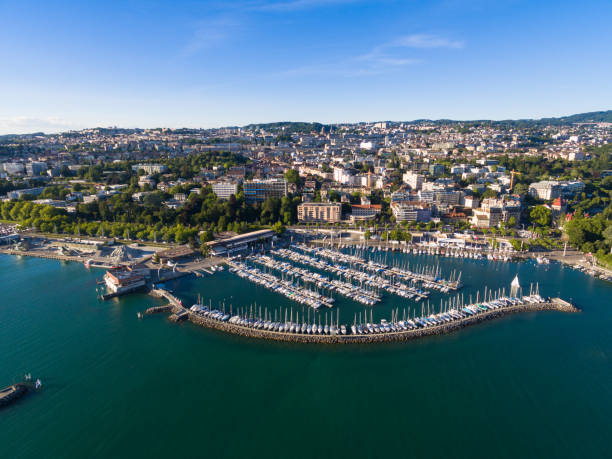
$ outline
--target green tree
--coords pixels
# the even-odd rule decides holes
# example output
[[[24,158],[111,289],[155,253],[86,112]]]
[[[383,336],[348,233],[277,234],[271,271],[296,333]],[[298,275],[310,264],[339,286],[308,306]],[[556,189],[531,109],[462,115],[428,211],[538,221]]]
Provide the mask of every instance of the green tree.
[[[285,229],[284,225],[279,221],[272,226],[272,228],[276,233],[277,235],[281,235],[284,233]]]
[[[300,178],[299,175],[298,171],[294,169],[290,169],[285,172],[284,176],[285,178],[288,183],[298,184]]]
[[[539,205],[532,208],[529,214],[531,222],[537,225],[542,226],[546,226],[550,225],[551,219],[551,211],[547,206]]]

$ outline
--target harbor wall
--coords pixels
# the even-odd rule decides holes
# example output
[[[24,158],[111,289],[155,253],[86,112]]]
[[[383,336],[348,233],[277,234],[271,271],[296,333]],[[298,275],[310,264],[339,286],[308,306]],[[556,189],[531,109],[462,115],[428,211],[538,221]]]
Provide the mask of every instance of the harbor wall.
[[[550,310],[571,313],[580,312],[579,308],[566,301],[556,298],[548,302],[520,305],[483,312],[479,314],[436,326],[396,332],[362,335],[314,335],[278,332],[274,331],[255,329],[225,322],[217,321],[197,314],[186,309],[189,321],[197,325],[249,338],[264,339],[297,343],[334,344],[358,344],[407,341],[428,336],[447,334],[466,327],[497,318],[518,313]]]

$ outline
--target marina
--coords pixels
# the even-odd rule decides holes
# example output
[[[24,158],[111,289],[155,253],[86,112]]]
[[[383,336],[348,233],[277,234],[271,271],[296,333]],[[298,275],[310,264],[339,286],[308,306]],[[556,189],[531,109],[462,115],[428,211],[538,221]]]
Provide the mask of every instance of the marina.
[[[230,271],[243,278],[281,294],[292,300],[309,306],[316,309],[322,306],[332,307],[335,300],[333,298],[322,295],[316,291],[299,286],[292,281],[281,279],[271,274],[262,272],[258,269],[236,261],[229,261]]]
[[[317,287],[336,292],[357,302],[367,305],[373,305],[380,301],[380,295],[372,291],[361,288],[347,282],[343,282],[337,279],[330,279],[326,276],[297,267],[285,262],[278,261],[268,256],[261,255],[259,256],[251,256],[248,258],[254,262],[279,271],[286,275],[301,279],[302,281],[317,285]]]
[[[356,429],[368,422],[373,410],[382,409],[380,422],[370,428],[380,437],[414,430],[428,446],[418,447],[420,452],[468,453],[476,443],[461,448],[464,433],[439,424],[439,411],[460,413],[474,397],[502,409],[504,416],[497,421],[500,431],[477,441],[491,450],[520,423],[527,437],[510,452],[519,456],[533,440],[558,457],[604,457],[606,430],[600,423],[612,406],[606,384],[612,374],[604,354],[609,348],[610,309],[606,303],[609,285],[553,262],[545,268],[537,263],[491,263],[485,260],[467,264],[462,276],[464,305],[484,302],[482,285],[488,285],[487,295],[509,296],[510,283],[517,273],[528,297],[530,283],[539,284],[540,295],[569,299],[584,310],[578,314],[566,314],[550,303],[507,306],[442,324],[407,331],[353,335],[351,325],[395,323],[410,318],[427,316],[427,300],[416,303],[388,294],[372,309],[338,294],[335,308],[315,310],[242,279],[226,270],[202,278],[184,277],[166,283],[166,289],[189,309],[196,303],[228,314],[248,316],[251,303],[254,315],[276,322],[315,323],[323,325],[345,324],[347,335],[285,333],[239,326],[193,313],[177,325],[166,320],[174,305],[138,320],[137,313],[150,307],[165,306],[171,300],[135,293],[98,303],[93,288],[102,273],[85,270],[81,264],[39,259],[0,256],[2,280],[13,285],[6,294],[7,308],[0,308],[1,340],[11,352],[1,355],[0,376],[7,385],[25,370],[44,377],[46,389],[39,395],[23,398],[0,415],[0,448],[8,458],[24,453],[24,436],[37,445],[25,452],[28,457],[45,455],[81,457],[90,453],[93,442],[104,446],[99,455],[173,453],[164,441],[156,439],[135,445],[133,440],[151,431],[170,431],[180,419],[188,436],[202,438],[202,431],[215,430],[206,437],[212,454],[222,455],[232,443],[236,411],[240,409],[250,427],[238,432],[254,431],[248,446],[232,447],[232,455],[248,455],[250,450],[268,448],[265,432],[279,431],[279,446],[289,450],[301,437],[297,431],[329,419]],[[340,455],[376,454],[378,447],[353,445],[354,432],[338,436],[324,425],[320,435],[323,446]],[[572,398],[595,418],[592,422],[575,408],[585,423],[576,426],[559,400]],[[557,438],[573,427],[582,438],[602,438],[592,443],[574,442],[560,446]],[[197,455],[202,443],[181,441],[171,447],[176,455]],[[383,387],[398,398],[391,404],[368,398],[372,388]],[[27,287],[42,278],[56,287],[56,297]],[[439,268],[447,273],[462,266],[463,261],[444,257]],[[441,433],[456,445],[451,449],[431,450]],[[438,314],[442,293],[434,290],[429,299],[430,313]],[[491,420],[484,415],[469,422],[472,428],[485,431]],[[193,390],[175,391],[172,397],[157,397],[176,389],[176,378],[167,375],[176,375]],[[279,421],[277,413],[306,413],[292,417],[291,427]],[[55,438],[76,435],[83,440],[58,446]],[[557,418],[553,431],[538,432],[538,426]],[[398,456],[407,452],[404,441],[388,450]],[[395,258],[415,264],[418,257],[395,252]],[[83,422],[83,398],[87,398],[91,421]],[[203,409],[215,420],[202,425]],[[143,415],[142,424],[131,423],[135,412]],[[250,396],[259,389],[269,391],[260,397]],[[546,415],[533,408],[546,405]],[[457,294],[443,300],[459,301]],[[481,287],[475,288],[470,279],[476,279]]]
[[[406,298],[418,300],[427,298],[429,292],[416,286],[419,280],[408,276],[403,277],[384,268],[378,268],[378,274],[374,274],[371,269],[366,271],[363,267],[364,263],[358,264],[362,269],[357,269],[343,265],[339,263],[332,263],[289,249],[278,249],[271,252],[274,255],[318,269],[329,272],[347,280],[355,282],[361,286],[366,286],[378,290],[384,290],[390,293]],[[406,284],[399,281],[400,277],[411,283],[411,285]],[[433,287],[438,284],[428,282],[426,285]],[[386,275],[390,277],[382,277]]]
[[[372,310],[355,313],[352,324],[341,323],[339,311],[322,314],[311,313],[309,308],[306,312],[287,308],[282,309],[254,304],[235,309],[232,304],[212,308],[212,301],[207,305],[197,303],[188,308],[184,307],[181,300],[162,290],[157,290],[158,294],[170,300],[173,321],[188,320],[193,323],[242,336],[283,341],[336,344],[349,343],[366,343],[410,340],[415,338],[446,333],[487,320],[518,312],[553,310],[565,312],[580,312],[579,308],[562,298],[545,298],[540,295],[538,284],[529,286],[529,295],[523,295],[517,276],[512,282],[508,296],[503,288],[493,291],[485,288],[482,297],[478,291],[474,302],[465,303],[463,295],[458,295],[440,304],[439,308],[429,304],[421,304],[420,311],[394,308],[389,319],[384,318],[374,322]],[[147,310],[147,314],[169,311],[158,307]],[[235,263],[232,269],[249,272]]]
[[[441,278],[437,267],[430,266],[421,268],[420,270],[412,271],[406,267],[396,266],[389,266],[383,262],[365,258],[368,252],[362,247],[354,248],[353,254],[347,254],[337,250],[317,248],[302,244],[296,244],[295,247],[300,250],[306,252],[325,258],[335,263],[337,261],[348,264],[352,268],[356,268],[366,271],[384,276],[388,276],[399,275],[408,280],[427,283],[429,288],[437,289],[446,293],[452,290],[458,290],[461,286],[460,274],[455,280],[454,276],[449,280]]]

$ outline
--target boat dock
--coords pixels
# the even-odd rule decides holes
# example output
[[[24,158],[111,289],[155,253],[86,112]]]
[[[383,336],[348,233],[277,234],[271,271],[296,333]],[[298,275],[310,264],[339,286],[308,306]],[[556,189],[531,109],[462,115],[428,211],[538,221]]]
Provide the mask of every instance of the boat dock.
[[[332,307],[335,301],[333,298],[325,296],[315,291],[301,287],[290,281],[281,279],[268,273],[265,273],[256,268],[250,267],[244,263],[236,261],[229,261],[230,271],[241,277],[285,296],[290,299],[302,304],[304,304],[316,309],[322,306]]]
[[[368,260],[363,256],[352,255],[346,254],[337,250],[322,248],[311,247],[305,244],[294,244],[293,247],[316,256],[325,258],[333,262],[335,266],[338,261],[347,265],[352,269],[356,269],[363,272],[367,271],[371,273],[385,277],[399,276],[403,279],[427,284],[427,288],[439,290],[446,293],[452,290],[458,290],[461,286],[460,277],[457,279],[442,279],[438,270],[424,268],[419,271],[413,271],[396,267],[391,267],[384,263]]]
[[[419,300],[427,297],[429,292],[414,285],[408,285],[399,281],[396,275],[386,278],[380,275],[346,266],[336,262],[329,262],[289,249],[278,249],[270,253],[281,257],[338,275],[341,278],[356,282],[361,286],[365,285],[372,288],[385,291],[406,298]]]
[[[369,305],[373,305],[381,300],[381,296],[374,292],[354,285],[350,283],[335,279],[332,280],[325,276],[305,269],[294,266],[289,263],[276,260],[266,255],[252,255],[247,258],[258,264],[280,272],[284,274],[327,290],[336,292],[351,299],[362,304]]]
[[[321,315],[316,323],[316,319],[296,316],[294,321],[293,312],[288,316],[286,309],[284,319],[265,310],[263,314],[261,308],[243,308],[234,313],[197,304],[188,309],[178,305],[180,301],[175,304],[173,321],[186,320],[198,325],[246,337],[300,343],[336,344],[367,343],[406,341],[427,336],[446,334],[485,321],[516,313],[552,310],[571,313],[580,312],[579,308],[569,302],[559,298],[542,298],[536,291],[529,295],[518,298],[501,295],[493,295],[490,291],[488,300],[465,305],[459,298],[448,302],[436,313],[429,311],[418,316],[414,313],[411,317],[405,313],[401,318],[398,310],[394,311],[389,321],[384,319],[374,324],[365,314],[362,320],[355,319],[351,327],[332,319],[330,324],[321,325]]]

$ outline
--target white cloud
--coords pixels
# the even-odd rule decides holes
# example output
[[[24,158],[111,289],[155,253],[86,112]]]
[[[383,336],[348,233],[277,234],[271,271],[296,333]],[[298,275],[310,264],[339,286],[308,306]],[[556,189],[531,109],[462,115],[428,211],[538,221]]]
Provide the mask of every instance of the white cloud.
[[[464,42],[457,40],[453,40],[443,37],[427,34],[413,34],[401,37],[400,37],[389,44],[388,46],[411,48],[438,48],[459,49],[464,47]]]
[[[58,132],[83,128],[85,126],[57,117],[50,117],[42,118],[23,116],[16,116],[14,117],[6,117],[0,118],[0,134],[20,134],[36,132]]]
[[[343,77],[356,77],[385,74],[406,66],[414,65],[422,62],[418,59],[406,58],[398,58],[372,54],[369,54],[332,63],[331,62],[321,63],[294,68],[283,72],[279,75],[290,76],[306,76],[313,75]]]

